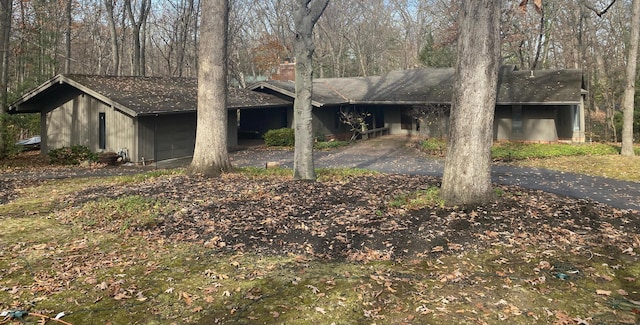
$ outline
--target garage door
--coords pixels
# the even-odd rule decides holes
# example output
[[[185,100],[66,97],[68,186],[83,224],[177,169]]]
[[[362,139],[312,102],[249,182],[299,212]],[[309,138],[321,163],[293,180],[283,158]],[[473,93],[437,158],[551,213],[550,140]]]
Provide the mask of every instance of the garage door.
[[[196,129],[196,114],[180,114],[178,115],[159,116],[157,120],[156,131],[156,156],[158,160],[164,160],[174,158],[184,157],[193,155],[195,145]]]

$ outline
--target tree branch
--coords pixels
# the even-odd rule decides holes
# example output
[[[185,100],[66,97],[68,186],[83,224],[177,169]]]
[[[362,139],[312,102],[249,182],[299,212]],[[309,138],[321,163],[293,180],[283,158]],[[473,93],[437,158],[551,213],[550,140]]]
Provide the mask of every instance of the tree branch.
[[[617,0],[612,0],[612,2],[602,11],[598,10],[595,6],[590,5],[586,0],[581,0],[582,4],[588,9],[593,11],[598,17],[602,17],[613,5],[616,1]]]

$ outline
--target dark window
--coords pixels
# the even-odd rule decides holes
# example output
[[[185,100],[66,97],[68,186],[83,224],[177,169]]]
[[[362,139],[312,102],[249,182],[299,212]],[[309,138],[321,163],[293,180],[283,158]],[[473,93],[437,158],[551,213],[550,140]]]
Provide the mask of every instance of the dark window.
[[[522,106],[518,105],[514,105],[512,108],[512,130],[513,134],[522,134],[523,132],[522,108]]]
[[[105,113],[99,113],[99,149],[106,149],[106,118]]]

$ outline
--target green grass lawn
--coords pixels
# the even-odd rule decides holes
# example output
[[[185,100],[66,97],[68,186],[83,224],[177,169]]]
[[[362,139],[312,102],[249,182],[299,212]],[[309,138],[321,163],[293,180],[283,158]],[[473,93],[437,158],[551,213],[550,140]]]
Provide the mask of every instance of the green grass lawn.
[[[569,172],[574,172],[594,176],[599,176],[629,181],[640,182],[640,146],[636,146],[635,151],[636,157],[625,157],[619,155],[620,147],[616,145],[599,143],[585,144],[552,144],[508,142],[496,142],[492,148],[492,159],[496,162],[531,167],[545,168]],[[421,149],[429,154],[443,156],[446,149],[445,141],[438,139],[429,139],[422,142]]]

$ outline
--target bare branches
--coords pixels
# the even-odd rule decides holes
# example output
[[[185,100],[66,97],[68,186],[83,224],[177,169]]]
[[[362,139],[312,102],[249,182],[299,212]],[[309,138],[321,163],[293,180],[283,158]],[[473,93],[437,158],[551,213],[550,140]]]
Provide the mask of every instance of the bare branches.
[[[592,10],[598,17],[602,17],[613,5],[616,1],[617,0],[612,0],[612,2],[602,11],[599,10],[594,6],[590,4],[585,0],[582,0],[582,4],[588,9]]]

